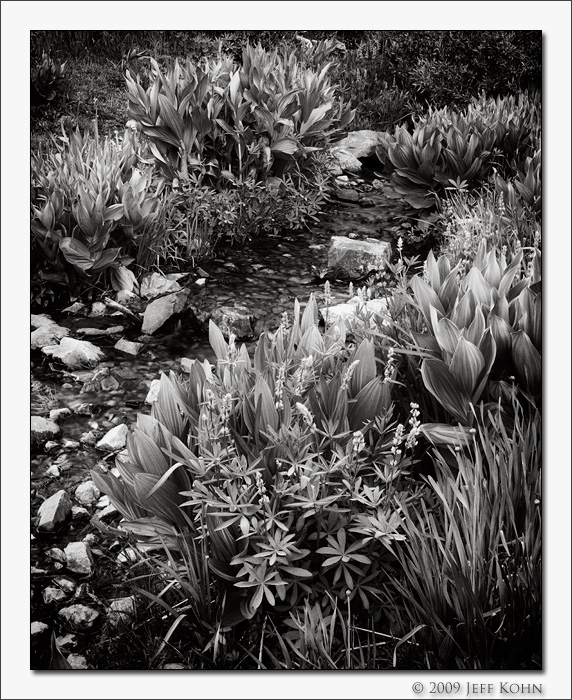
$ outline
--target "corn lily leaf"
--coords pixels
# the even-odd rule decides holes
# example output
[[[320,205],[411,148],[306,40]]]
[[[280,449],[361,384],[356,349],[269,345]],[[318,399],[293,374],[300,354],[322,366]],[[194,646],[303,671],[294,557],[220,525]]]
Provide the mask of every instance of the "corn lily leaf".
[[[382,377],[376,377],[362,388],[350,405],[348,411],[348,419],[351,430],[360,430],[365,433],[369,429],[371,422],[388,410],[391,404],[391,397],[389,385],[383,382]]]
[[[478,305],[475,310],[474,317],[469,326],[465,329],[464,336],[468,341],[478,346],[480,342],[486,326],[485,318],[480,305]]]
[[[511,334],[512,340],[512,357],[519,380],[533,396],[538,396],[541,390],[542,372],[542,362],[540,353],[534,346],[528,335],[523,330],[519,330]]]
[[[427,324],[430,329],[432,325],[431,320],[431,307],[434,307],[442,316],[446,315],[437,293],[421,278],[415,274],[410,283],[412,288],[417,302],[425,318]]]
[[[461,337],[450,362],[449,369],[464,394],[471,397],[476,387],[479,376],[485,365],[484,357],[476,345]]]
[[[167,521],[184,528],[188,524],[179,506],[183,499],[179,494],[178,489],[171,482],[167,481],[161,486],[160,490],[151,494],[152,489],[161,478],[151,474],[145,474],[141,473],[136,475],[134,479],[134,487],[136,496],[139,503],[151,513]]]
[[[59,247],[67,261],[76,267],[86,272],[92,269],[94,263],[89,248],[78,240],[70,237],[63,237],[59,243]]]
[[[512,343],[511,334],[513,330],[503,317],[495,315],[490,315],[488,321],[488,326],[495,341],[496,347],[496,363],[502,365],[509,359],[511,350]]]
[[[222,333],[216,324],[211,319],[209,322],[209,342],[216,356],[219,361],[228,359],[228,355],[229,347],[227,342],[226,342]]]
[[[350,381],[350,395],[354,397],[370,382],[376,377],[375,349],[373,338],[369,339],[365,338],[358,347],[351,361],[353,362],[358,361]]]
[[[421,372],[425,387],[439,402],[446,410],[463,423],[467,422],[470,409],[468,396],[459,384],[446,363],[441,360],[427,359],[422,361]]]
[[[441,350],[451,356],[452,356],[456,349],[460,338],[460,332],[456,325],[453,322],[446,318],[441,318],[438,322],[434,323],[435,335]],[[436,310],[432,308],[431,312],[436,314]]]
[[[470,428],[465,426],[460,425],[455,426],[441,423],[425,423],[420,426],[420,430],[426,438],[436,446],[458,446],[463,447],[469,444],[469,440],[471,436]]]
[[[254,427],[257,434],[259,430],[265,431],[269,427],[277,431],[280,422],[273,395],[265,379],[260,374],[256,381],[254,390],[256,411],[257,421],[260,416],[259,424]]]
[[[465,278],[462,284],[462,288],[472,291],[478,303],[490,305],[492,288],[486,281],[482,273],[477,267],[473,266]]]
[[[317,326],[319,319],[319,312],[314,293],[312,293],[304,310],[301,321],[300,328],[301,333],[304,334],[311,326]]]
[[[451,319],[460,330],[466,328],[473,322],[475,311],[477,304],[477,299],[471,290],[469,290],[463,294],[451,314]]]

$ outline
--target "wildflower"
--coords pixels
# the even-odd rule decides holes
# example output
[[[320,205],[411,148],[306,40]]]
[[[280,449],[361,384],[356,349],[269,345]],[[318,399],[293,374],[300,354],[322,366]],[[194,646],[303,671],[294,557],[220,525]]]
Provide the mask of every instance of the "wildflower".
[[[349,285],[348,289],[348,293],[351,299],[354,295],[354,287],[352,282],[350,282]]]
[[[419,405],[413,402],[409,405],[411,409],[409,423],[411,427],[405,445],[406,449],[411,449],[418,444],[417,436],[420,434],[420,426],[421,424],[418,418],[420,414],[419,411]]]
[[[275,395],[275,407],[278,409],[284,409],[284,404],[282,399],[285,380],[285,369],[283,365],[279,369],[278,376],[276,380],[274,393]]]
[[[359,360],[354,360],[348,367],[344,376],[340,389],[342,391],[347,390],[347,388],[357,365],[359,364]]]
[[[398,252],[400,257],[402,256],[403,244],[403,238],[400,236],[398,239],[397,246]]]
[[[281,326],[282,326],[284,330],[288,330],[290,326],[288,314],[285,310],[282,315],[281,320]]]
[[[395,352],[393,347],[390,347],[387,354],[387,360],[386,365],[384,370],[384,374],[383,383],[387,384],[391,379],[394,369],[395,365],[394,358]]]
[[[365,448],[365,442],[363,432],[359,431],[359,430],[353,433],[352,446],[352,451],[356,456],[360,452]]]
[[[423,281],[429,284],[429,277],[428,272],[427,261],[425,260],[423,264],[423,274],[422,272]]]
[[[390,464],[391,467],[395,467],[402,452],[399,447],[403,441],[403,439],[405,428],[403,424],[399,424],[396,429],[394,436],[392,440],[392,445],[391,450],[392,458]]]
[[[324,302],[327,307],[329,307],[330,306],[332,302],[332,298],[330,286],[330,282],[326,281],[324,285]]]
[[[296,406],[303,418],[305,423],[309,427],[311,432],[316,432],[316,427],[314,423],[314,418],[312,414],[308,408],[301,403],[297,402]]]
[[[302,359],[296,373],[295,395],[301,396],[303,392],[306,383],[312,374],[313,377],[313,355],[308,355],[307,357]]]

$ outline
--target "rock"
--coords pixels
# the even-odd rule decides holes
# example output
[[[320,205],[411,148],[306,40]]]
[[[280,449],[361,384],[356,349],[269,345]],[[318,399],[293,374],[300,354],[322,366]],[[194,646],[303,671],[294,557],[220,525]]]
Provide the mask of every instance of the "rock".
[[[98,317],[102,316],[106,314],[107,308],[105,304],[101,302],[94,302],[88,315],[90,317]]]
[[[80,443],[86,445],[91,446],[95,446],[98,440],[97,437],[93,431],[89,431],[82,434],[80,438]]]
[[[95,507],[98,509],[102,509],[107,508],[110,504],[109,496],[107,495],[102,495],[97,502]]]
[[[72,653],[67,656],[67,660],[71,667],[75,670],[85,670],[89,669],[86,658],[82,655]]]
[[[114,391],[118,389],[120,385],[116,378],[111,376],[104,378],[101,382],[101,389],[105,391]]]
[[[341,175],[344,171],[346,172],[355,173],[361,171],[362,165],[358,158],[347,149],[336,146],[331,151],[333,158],[331,163],[329,166],[330,172],[335,175]]]
[[[56,324],[50,316],[45,314],[32,314],[30,317],[30,325],[35,329],[43,327],[48,327]]]
[[[148,300],[167,293],[181,291],[181,287],[175,279],[170,279],[159,273],[152,273],[149,275],[145,276],[141,282],[140,289],[140,296]]]
[[[60,475],[60,471],[57,465],[51,465],[44,473],[44,475],[53,478],[58,478]]]
[[[88,545],[83,542],[71,542],[65,547],[66,562],[67,568],[71,571],[81,574],[91,575],[93,568],[93,559]]]
[[[159,395],[160,387],[160,379],[156,379],[152,381],[148,393],[145,400],[145,403],[152,404],[157,401]]]
[[[31,349],[36,350],[44,348],[44,347],[54,345],[64,337],[69,334],[69,329],[59,326],[54,323],[50,325],[45,325],[38,328],[31,333]]]
[[[113,348],[132,356],[137,356],[144,346],[142,343],[133,342],[123,339],[119,339]]]
[[[48,625],[46,623],[38,621],[32,621],[31,624],[31,638],[38,638],[45,632],[49,629]]]
[[[223,306],[214,310],[212,314],[212,319],[224,334],[228,337],[231,333],[235,335],[237,339],[245,338],[249,338],[253,336],[253,329],[252,324],[255,319],[246,307],[238,305],[231,306]]]
[[[171,316],[181,313],[186,307],[190,291],[186,289],[156,299],[149,304],[145,310],[142,327],[143,334],[152,334],[162,326]]]
[[[50,558],[60,562],[66,562],[66,556],[64,551],[59,548],[54,547],[49,549],[45,554]]]
[[[93,533],[88,533],[82,540],[82,542],[90,546],[90,547],[95,544],[97,544],[98,539],[96,535]]]
[[[352,240],[346,237],[334,236],[331,240],[331,244],[328,254],[328,268],[340,279],[361,279],[369,273],[383,269],[391,257],[391,246],[388,242]]]
[[[205,278],[197,278],[194,283],[196,286],[201,287],[205,286],[206,284],[207,279]]]
[[[88,519],[90,516],[89,512],[85,507],[73,505],[71,510],[72,512],[72,520],[79,520]]]
[[[68,408],[61,408],[59,409],[55,409],[51,410],[49,415],[50,419],[56,423],[58,423],[64,418],[72,414],[72,411]]]
[[[50,453],[56,450],[60,447],[60,443],[56,441],[47,441],[44,446],[44,450],[46,453]]]
[[[95,514],[94,517],[97,520],[104,521],[112,519],[118,512],[117,508],[113,504],[109,504],[109,505],[105,507]]]
[[[61,446],[66,449],[76,449],[80,447],[80,442],[75,440],[67,439],[69,438],[64,438],[61,442]]]
[[[99,490],[93,481],[89,480],[77,486],[74,494],[76,499],[81,505],[90,506],[97,502],[101,494]]]
[[[39,520],[38,525],[38,529],[48,531],[52,531],[58,525],[64,522],[71,511],[72,503],[66,491],[61,489],[41,504],[38,511]]]
[[[61,651],[68,651],[76,646],[78,641],[76,635],[72,634],[67,634],[62,636],[58,636],[56,640]]]
[[[31,566],[31,575],[45,575],[49,572],[45,569],[39,568],[34,566]]]
[[[105,329],[103,328],[78,328],[76,332],[77,335],[88,336],[105,336],[117,334],[124,332],[124,327],[119,325],[117,326],[113,326]]]
[[[76,588],[76,583],[70,578],[61,576],[55,578],[54,581],[62,590],[69,594],[73,593]]]
[[[70,306],[63,309],[63,312],[75,315],[79,315],[83,316],[87,315],[87,309],[86,305],[81,302],[75,302]]]
[[[162,670],[185,670],[189,669],[189,667],[179,663],[167,663],[162,666]]]
[[[139,561],[139,557],[136,552],[132,547],[127,547],[115,558],[118,563],[128,564],[135,563]]]
[[[339,148],[346,150],[358,159],[372,157],[376,157],[376,148],[384,143],[384,133],[371,130],[359,130],[350,133],[343,139],[337,142],[334,150]]]
[[[127,425],[122,423],[123,424],[118,425],[107,432],[96,445],[97,449],[109,451],[115,451],[125,447],[126,442],[129,431]]]
[[[31,445],[33,449],[40,449],[47,441],[52,440],[60,435],[60,428],[53,420],[38,416],[31,416]]]
[[[340,200],[348,202],[359,202],[360,195],[357,191],[353,190],[338,190],[336,193],[336,197]]]
[[[105,356],[99,348],[88,341],[82,341],[74,339],[68,337],[64,337],[58,346],[55,345],[42,348],[42,352],[48,356],[61,360],[69,369],[78,369],[82,367],[94,367]]]
[[[61,588],[55,587],[48,587],[44,589],[42,596],[45,604],[49,604],[53,603],[60,602],[66,599],[67,595]]]
[[[133,303],[136,303],[139,299],[138,295],[133,292],[126,289],[123,289],[118,291],[115,298],[116,302],[124,306],[128,306]]]
[[[91,629],[99,616],[99,612],[88,606],[81,604],[75,604],[61,609],[58,614],[69,625],[73,628],[79,631]]]
[[[114,627],[127,624],[134,619],[136,611],[136,601],[135,596],[126,596],[128,597],[119,598],[111,601],[108,611],[108,621]]]

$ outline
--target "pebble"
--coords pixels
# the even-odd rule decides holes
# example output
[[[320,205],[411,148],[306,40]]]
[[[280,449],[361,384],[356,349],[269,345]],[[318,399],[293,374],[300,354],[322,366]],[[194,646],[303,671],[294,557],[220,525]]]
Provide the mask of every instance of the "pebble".
[[[109,496],[107,495],[102,495],[97,502],[95,507],[98,509],[103,509],[107,508],[110,504]]]
[[[48,604],[60,602],[66,599],[67,595],[65,591],[58,587],[46,587],[43,592],[43,600],[45,604]]]
[[[71,667],[75,670],[87,670],[89,667],[86,658],[82,655],[72,653],[68,655],[67,660]]]
[[[62,618],[73,628],[79,631],[84,630],[88,630],[92,628],[100,613],[88,606],[81,604],[75,604],[61,609],[58,614]]]
[[[44,449],[46,453],[50,453],[54,451],[59,448],[60,448],[60,443],[56,441],[49,441],[44,444]]]
[[[48,573],[46,569],[38,568],[34,566],[31,566],[31,575],[45,575]]]
[[[78,640],[76,634],[68,634],[57,637],[56,641],[61,651],[65,651],[69,650],[73,648],[77,645]]]
[[[83,433],[80,438],[80,443],[90,446],[95,446],[98,440],[97,436],[95,435],[93,431],[88,431],[90,432]]]
[[[65,521],[71,510],[72,504],[71,500],[65,490],[62,488],[41,504],[38,511],[39,520],[38,523],[38,529],[51,531],[57,526]]]
[[[51,465],[44,473],[44,475],[49,477],[58,478],[60,475],[60,471],[57,465]]]
[[[52,421],[58,423],[64,418],[68,416],[73,412],[68,408],[62,408],[56,409],[51,410],[49,416]]]
[[[113,626],[117,626],[121,624],[125,624],[133,620],[136,612],[136,601],[135,596],[126,596],[128,597],[119,598],[111,601],[108,611],[108,617],[109,623]]]
[[[46,555],[54,560],[62,562],[66,562],[66,556],[63,550],[54,547],[46,551]]]
[[[101,494],[98,488],[92,480],[88,480],[77,487],[74,494],[77,501],[84,506],[90,506],[97,502]]]
[[[97,449],[109,451],[115,451],[121,449],[125,446],[129,431],[126,424],[123,423],[109,430],[100,441],[96,445]]]
[[[114,348],[120,351],[133,356],[137,356],[144,346],[142,343],[133,342],[125,339],[119,339],[115,345]]]
[[[76,520],[89,519],[90,515],[89,511],[85,508],[81,506],[74,505],[72,508],[72,519]]]
[[[62,447],[68,449],[75,449],[79,447],[80,446],[80,442],[75,440],[64,438],[61,443]]]
[[[70,578],[66,577],[54,577],[54,583],[58,585],[65,592],[70,594],[74,592],[76,588],[76,584],[74,580]]]
[[[31,624],[31,634],[32,638],[36,638],[43,634],[49,627],[46,623],[38,621],[32,621]]]
[[[93,568],[93,559],[88,545],[84,542],[70,542],[65,549],[66,562],[67,568],[71,571],[81,574],[91,575]]]

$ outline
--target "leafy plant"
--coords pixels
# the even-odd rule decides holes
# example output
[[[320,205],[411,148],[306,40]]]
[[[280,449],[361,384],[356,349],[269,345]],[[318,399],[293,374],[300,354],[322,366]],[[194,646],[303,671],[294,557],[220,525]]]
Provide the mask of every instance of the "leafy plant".
[[[32,78],[31,85],[31,104],[40,104],[43,102],[53,102],[65,79],[66,62],[61,64],[55,62],[47,53],[43,53],[40,64]]]

